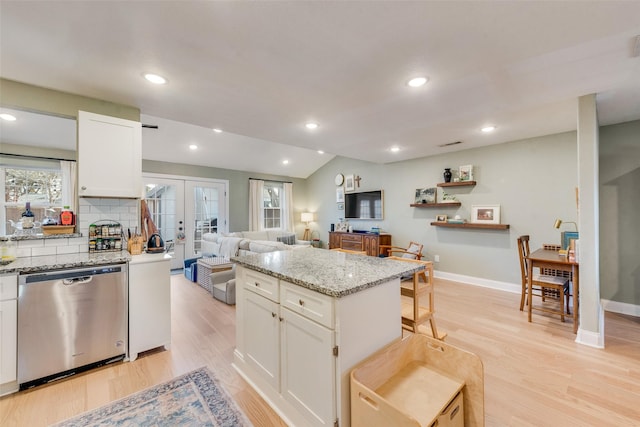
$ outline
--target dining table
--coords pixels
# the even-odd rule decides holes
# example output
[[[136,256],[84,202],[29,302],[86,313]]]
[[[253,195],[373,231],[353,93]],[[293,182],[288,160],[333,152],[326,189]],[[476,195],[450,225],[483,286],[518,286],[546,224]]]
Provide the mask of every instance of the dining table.
[[[578,326],[579,304],[579,262],[573,257],[563,254],[556,250],[540,248],[530,253],[528,257],[528,301],[532,301],[532,284],[531,282],[534,268],[546,269],[550,269],[562,271],[567,271],[571,273],[571,279],[573,283],[573,291],[572,295],[573,301],[573,309],[572,314],[567,314],[567,316],[573,318],[573,332],[577,333]],[[532,303],[528,304],[528,321],[532,322]]]

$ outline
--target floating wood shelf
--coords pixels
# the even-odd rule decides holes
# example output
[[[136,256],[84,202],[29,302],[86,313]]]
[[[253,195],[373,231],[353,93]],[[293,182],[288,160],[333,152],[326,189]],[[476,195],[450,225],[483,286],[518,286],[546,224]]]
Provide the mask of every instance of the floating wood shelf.
[[[440,208],[453,207],[457,207],[461,206],[461,202],[452,202],[450,203],[421,203],[413,204],[409,205],[412,207],[425,208],[432,208],[436,207]]]
[[[504,230],[509,229],[510,225],[508,224],[489,224],[467,223],[462,224],[458,223],[432,222],[431,222],[430,225],[440,227],[458,228],[477,229],[483,229]]]
[[[476,185],[476,181],[462,181],[458,182],[452,182],[438,183],[437,186],[440,187],[451,187],[470,186],[474,186]]]

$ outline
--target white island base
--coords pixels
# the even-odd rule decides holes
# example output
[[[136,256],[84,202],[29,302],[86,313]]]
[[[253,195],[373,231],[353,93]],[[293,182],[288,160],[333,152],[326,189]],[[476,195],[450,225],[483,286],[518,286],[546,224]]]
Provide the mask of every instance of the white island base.
[[[344,427],[350,425],[350,402],[349,375],[353,367],[367,357],[402,336],[400,313],[400,280],[396,278],[339,298],[326,295],[239,265],[237,265],[236,348],[234,355],[234,367],[240,374],[270,405],[289,426],[335,426]]]

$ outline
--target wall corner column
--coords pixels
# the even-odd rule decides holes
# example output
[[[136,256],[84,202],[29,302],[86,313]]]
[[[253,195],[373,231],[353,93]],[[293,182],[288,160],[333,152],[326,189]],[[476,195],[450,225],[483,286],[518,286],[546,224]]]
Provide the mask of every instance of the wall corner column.
[[[579,199],[580,248],[579,315],[580,324],[576,339],[577,343],[599,348],[604,348],[604,311],[600,302],[599,227],[599,130],[595,94],[578,97],[577,139]]]

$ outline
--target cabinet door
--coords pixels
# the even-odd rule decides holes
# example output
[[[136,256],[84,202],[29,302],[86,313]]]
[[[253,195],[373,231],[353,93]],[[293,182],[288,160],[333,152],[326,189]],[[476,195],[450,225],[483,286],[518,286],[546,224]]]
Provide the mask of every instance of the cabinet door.
[[[17,381],[17,300],[0,301],[0,384]]]
[[[376,258],[379,254],[378,236],[367,235],[369,236],[364,236],[364,251],[366,251],[367,255],[372,256],[376,256]]]
[[[285,308],[281,308],[281,315],[283,319],[281,327],[281,345],[282,380],[281,393],[285,399],[301,412],[313,426],[327,426],[332,425],[336,419],[336,388],[335,357],[333,353],[334,341],[334,331],[316,323]]]
[[[245,351],[245,361],[257,371],[275,390],[279,391],[280,365],[280,354],[279,305],[245,288],[244,297],[243,320]]]
[[[329,249],[340,248],[340,234],[335,232],[330,232],[329,235]]]
[[[140,263],[131,262],[129,268],[129,352],[131,361],[135,360],[140,352],[161,346],[170,347],[171,338],[170,259],[164,259],[160,261]],[[163,257],[157,254],[150,255],[144,254],[135,257]]]
[[[136,198],[141,197],[141,123],[87,112],[79,111],[78,122],[78,196]]]

